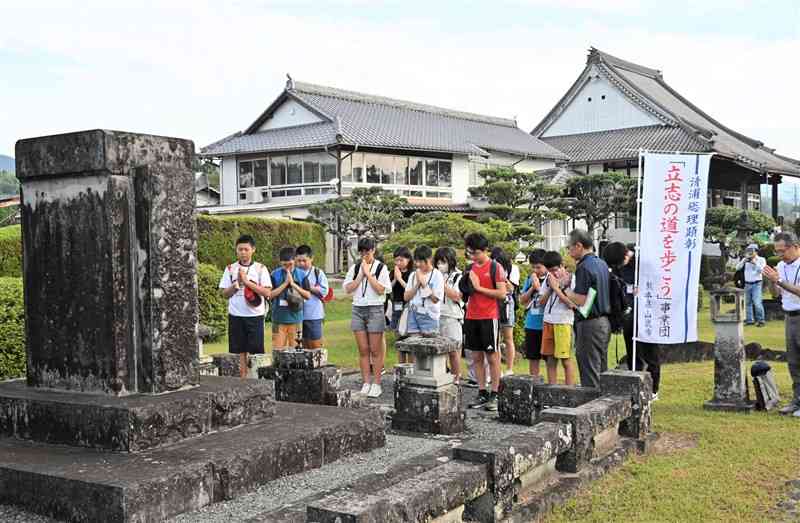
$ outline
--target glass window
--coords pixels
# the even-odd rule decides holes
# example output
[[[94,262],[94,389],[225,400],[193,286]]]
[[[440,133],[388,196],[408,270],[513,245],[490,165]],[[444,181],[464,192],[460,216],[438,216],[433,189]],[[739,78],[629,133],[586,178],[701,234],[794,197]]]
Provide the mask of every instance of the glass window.
[[[303,157],[303,183],[307,184],[318,183],[320,182],[320,158],[318,154],[305,154]]]
[[[406,157],[395,157],[394,160],[395,182],[398,185],[408,184],[408,171],[409,159]]]
[[[439,161],[438,164],[439,169],[438,184],[439,187],[452,187],[451,162],[447,161]]]
[[[328,182],[336,178],[337,178],[337,160],[326,153],[321,156],[320,162],[321,178],[321,182]]]
[[[249,161],[243,161],[239,163],[239,184],[240,188],[246,188],[254,186],[253,168],[253,162]]]
[[[423,167],[424,163],[421,159],[412,158],[409,162],[408,176],[407,178],[406,185],[422,185],[423,179]]]
[[[423,196],[423,192],[418,190],[403,190],[402,193],[403,196],[417,197],[421,197]]]
[[[394,157],[390,156],[380,155],[378,163],[380,167],[381,173],[381,183],[385,185],[394,185],[395,181],[394,170]]]
[[[290,185],[303,184],[302,171],[302,156],[298,155],[288,156],[288,178],[287,183]]]
[[[377,184],[381,184],[381,177],[380,156],[373,154],[365,154],[366,183]]]
[[[352,169],[352,155],[342,160],[342,174],[341,174],[343,182],[353,182]]]
[[[273,190],[271,193],[272,197],[282,197],[286,196],[286,191],[284,190],[278,190],[280,191]]]
[[[434,187],[437,185],[438,181],[438,160],[428,160],[426,163],[426,185]]]
[[[286,185],[287,178],[286,175],[286,157],[270,157],[271,185],[276,186]],[[272,196],[275,196],[274,191]]]
[[[335,187],[321,187],[320,190],[320,194],[336,194],[337,192],[337,188]]]
[[[351,157],[352,165],[352,174],[353,182],[358,183],[364,183],[364,153],[353,153]]]
[[[286,196],[299,196],[303,193],[301,188],[296,188],[298,189],[294,189],[288,190],[286,192]]]
[[[268,185],[268,167],[266,158],[261,160],[256,160],[254,163],[254,169],[255,187],[264,187]]]
[[[305,188],[304,190],[304,194],[309,195],[316,195],[321,194],[321,188],[319,187],[313,187],[311,188]]]

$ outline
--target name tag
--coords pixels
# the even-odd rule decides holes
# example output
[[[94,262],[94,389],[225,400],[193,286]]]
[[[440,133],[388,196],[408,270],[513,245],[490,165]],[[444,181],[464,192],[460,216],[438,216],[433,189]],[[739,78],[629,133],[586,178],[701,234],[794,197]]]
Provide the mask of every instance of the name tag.
[[[421,289],[420,290],[420,296],[424,298],[426,298],[432,295],[432,291],[429,287],[425,287]]]
[[[402,303],[394,303],[393,306],[393,310],[396,311],[402,311],[404,307],[404,304]]]
[[[629,294],[633,294],[634,292],[634,285],[632,284],[627,284],[626,287],[626,293]]]
[[[288,307],[288,301],[284,299],[280,299],[279,302],[279,306],[286,307]]]

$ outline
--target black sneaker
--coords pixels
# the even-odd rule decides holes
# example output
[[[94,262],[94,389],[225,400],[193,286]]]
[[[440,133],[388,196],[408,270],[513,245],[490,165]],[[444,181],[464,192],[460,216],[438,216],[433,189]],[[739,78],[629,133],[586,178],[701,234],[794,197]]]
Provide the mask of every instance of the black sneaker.
[[[485,410],[490,411],[498,411],[498,402],[497,393],[492,392],[484,406]]]
[[[761,328],[765,326],[765,322],[761,321],[762,322],[758,322],[756,326],[759,328]]]
[[[477,399],[473,402],[468,405],[470,409],[471,408],[477,409],[482,407],[488,403],[490,399],[490,395],[487,391],[481,390],[478,395]]]
[[[467,381],[463,383],[463,386],[469,388],[478,388],[478,382],[472,379],[468,379]]]

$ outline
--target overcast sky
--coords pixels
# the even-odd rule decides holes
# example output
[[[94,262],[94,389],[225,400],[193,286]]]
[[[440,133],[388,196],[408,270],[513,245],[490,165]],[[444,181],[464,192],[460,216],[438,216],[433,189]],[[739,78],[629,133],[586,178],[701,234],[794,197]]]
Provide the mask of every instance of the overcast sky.
[[[74,2],[5,1],[0,6],[0,154],[13,154],[16,139],[93,128],[105,128],[191,138],[198,148],[249,125],[283,89],[287,72],[299,80],[502,117],[516,117],[521,128],[530,131],[566,91],[581,71],[590,45],[636,63],[662,70],[667,83],[725,125],[800,159],[800,1],[676,0],[671,1],[593,0],[457,2],[409,1],[379,3],[363,1],[218,2],[123,2],[85,0]]]

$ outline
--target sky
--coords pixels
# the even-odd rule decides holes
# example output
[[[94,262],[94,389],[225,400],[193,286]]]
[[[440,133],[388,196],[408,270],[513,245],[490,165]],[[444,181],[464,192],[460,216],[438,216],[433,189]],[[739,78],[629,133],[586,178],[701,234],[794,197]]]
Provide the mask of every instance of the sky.
[[[17,139],[85,129],[103,128],[190,138],[198,148],[246,127],[282,92],[288,72],[297,80],[495,116],[516,118],[520,127],[529,132],[556,103],[582,71],[590,45],[629,61],[661,70],[671,86],[720,122],[787,155],[800,159],[800,0],[674,0],[670,2],[639,0],[541,0],[433,2],[306,1],[128,2],[84,0],[80,2],[3,1],[0,7],[0,154],[12,155]]]

